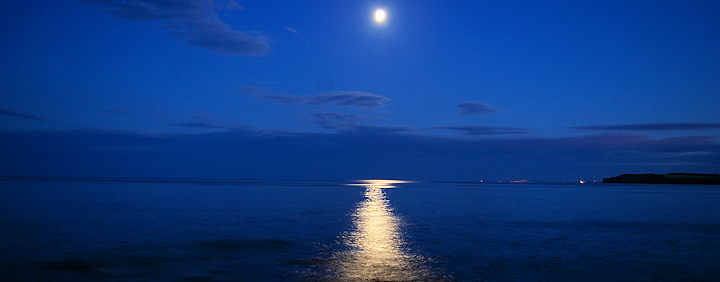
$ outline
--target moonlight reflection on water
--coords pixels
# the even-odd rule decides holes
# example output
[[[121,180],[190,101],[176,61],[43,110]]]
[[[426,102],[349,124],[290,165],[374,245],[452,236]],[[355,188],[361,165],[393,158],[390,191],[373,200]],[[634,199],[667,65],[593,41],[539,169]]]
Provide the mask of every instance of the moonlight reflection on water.
[[[425,260],[422,256],[411,253],[404,239],[401,220],[395,215],[386,198],[383,189],[394,188],[393,184],[404,183],[406,181],[384,180],[366,180],[361,184],[352,184],[367,188],[364,193],[365,200],[359,203],[357,208],[353,214],[353,230],[343,236],[343,244],[347,247],[347,251],[340,253],[336,258],[336,273],[342,281],[407,281],[432,280],[432,273],[424,264]]]

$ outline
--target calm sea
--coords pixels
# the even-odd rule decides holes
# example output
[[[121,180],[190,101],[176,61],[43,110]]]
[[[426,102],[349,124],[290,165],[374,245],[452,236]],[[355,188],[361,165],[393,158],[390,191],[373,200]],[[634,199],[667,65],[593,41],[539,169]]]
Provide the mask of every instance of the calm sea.
[[[0,276],[2,281],[720,281],[720,187],[695,185],[590,185],[407,183],[380,181],[320,182],[161,182],[59,181],[2,181],[0,185]]]

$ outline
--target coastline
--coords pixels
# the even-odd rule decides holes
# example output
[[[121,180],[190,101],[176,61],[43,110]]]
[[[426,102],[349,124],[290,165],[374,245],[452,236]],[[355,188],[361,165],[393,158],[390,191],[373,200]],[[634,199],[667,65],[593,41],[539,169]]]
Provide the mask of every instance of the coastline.
[[[666,174],[623,174],[619,176],[607,178],[603,178],[603,183],[630,183],[653,184],[697,184],[720,185],[720,175],[716,174],[706,174],[684,173],[670,173]]]

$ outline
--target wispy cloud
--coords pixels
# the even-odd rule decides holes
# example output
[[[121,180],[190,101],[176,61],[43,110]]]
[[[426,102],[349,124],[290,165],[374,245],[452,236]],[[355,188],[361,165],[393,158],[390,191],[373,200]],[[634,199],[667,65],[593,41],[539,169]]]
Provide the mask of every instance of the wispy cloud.
[[[376,108],[382,106],[384,102],[389,100],[388,98],[364,92],[356,91],[337,91],[324,94],[310,96],[308,99],[307,104],[312,105],[324,105],[345,106],[349,106],[365,108]]]
[[[498,110],[486,104],[478,102],[463,102],[455,105],[461,109],[458,115],[484,115],[490,113],[497,112]]]
[[[216,129],[225,128],[214,123],[198,121],[200,122],[195,122],[175,123],[169,123],[169,125],[172,125],[184,128],[193,129]]]
[[[389,126],[365,124],[364,121],[373,119],[373,117],[363,115],[347,114],[328,112],[315,112],[310,115],[310,120],[323,128],[328,129],[336,130],[336,133],[343,134],[349,134],[366,137],[371,136],[375,137],[379,136],[388,137],[393,135],[411,133],[417,131],[415,128],[407,126]]]
[[[557,138],[537,137],[463,138],[414,134],[412,128],[356,125],[336,133],[281,132],[243,127],[230,128],[202,133],[160,134],[84,130],[80,131],[0,131],[0,171],[4,175],[51,175],[74,176],[219,178],[312,179],[365,179],[373,177],[416,180],[469,181],[488,179],[529,179],[542,180],[599,179],[624,173],[656,173],[679,172],[716,173],[720,163],[720,143],[717,137],[708,136],[656,139],[637,134],[606,134]],[[352,116],[315,115],[320,118],[353,121]]]
[[[274,101],[278,103],[285,104],[299,104],[306,103],[306,98],[299,96],[291,95],[287,95],[268,93],[262,93],[264,94],[259,94],[255,96],[259,98],[260,98]]]
[[[227,0],[225,1],[215,1],[215,6],[221,8],[225,9],[238,10],[242,10],[245,8],[231,0]]]
[[[642,124],[609,125],[586,126],[574,127],[569,128],[573,130],[584,131],[672,131],[695,130],[705,130],[720,129],[720,123],[646,123]]]
[[[5,116],[18,118],[32,120],[42,121],[46,121],[46,119],[41,117],[29,114],[13,111],[8,110],[0,109],[0,115]]]
[[[273,101],[284,104],[324,105],[339,106],[347,106],[361,108],[377,108],[383,106],[385,102],[390,100],[381,96],[365,92],[357,91],[336,91],[310,96],[285,95],[281,94],[270,93],[260,88],[250,87],[244,87],[240,90],[251,93],[255,93],[256,97]]]
[[[287,30],[296,34],[300,33],[299,32],[293,28],[291,27],[286,27]]]
[[[227,127],[219,125],[206,116],[200,115],[195,117],[199,121],[193,122],[170,123],[167,123],[167,125],[177,126],[178,127],[190,129],[222,129]]]
[[[80,0],[84,3],[98,5],[108,12],[118,17],[131,20],[146,21],[161,21],[172,22],[164,27],[171,31],[172,35],[183,38],[191,45],[212,50],[220,54],[233,55],[260,55],[270,50],[267,39],[264,35],[243,32],[235,30],[227,24],[221,21],[215,11],[217,9],[231,9],[240,10],[244,8],[232,1],[192,0]]]
[[[365,117],[357,115],[351,114],[329,113],[325,112],[317,112],[311,114],[311,120],[315,123],[326,129],[333,129],[337,130],[342,129],[349,129],[356,126],[360,122],[366,119]]]
[[[511,127],[495,127],[491,126],[471,125],[465,125],[461,126],[436,127],[432,129],[441,129],[459,131],[465,134],[470,135],[493,135],[516,134],[524,134],[529,133],[532,129],[525,128]]]

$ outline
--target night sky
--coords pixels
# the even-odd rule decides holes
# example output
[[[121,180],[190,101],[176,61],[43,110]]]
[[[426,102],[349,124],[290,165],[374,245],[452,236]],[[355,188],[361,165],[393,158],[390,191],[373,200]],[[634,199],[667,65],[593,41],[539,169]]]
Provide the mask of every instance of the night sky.
[[[0,12],[0,176],[32,176],[279,179],[356,179],[379,178],[445,181],[513,180],[552,181],[594,180],[626,173],[720,173],[720,1],[228,1],[192,0],[39,0],[1,2]],[[388,16],[380,23],[374,19],[376,9],[384,9]]]

